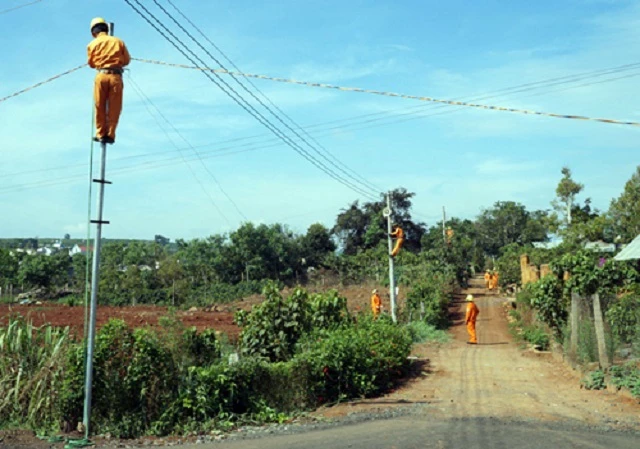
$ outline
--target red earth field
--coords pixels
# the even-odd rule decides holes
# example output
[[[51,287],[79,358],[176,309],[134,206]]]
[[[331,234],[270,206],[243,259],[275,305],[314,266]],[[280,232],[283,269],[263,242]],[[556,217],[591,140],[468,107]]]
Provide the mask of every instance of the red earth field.
[[[84,306],[69,306],[53,302],[44,301],[40,304],[25,305],[9,304],[0,304],[0,326],[6,324],[11,315],[21,315],[31,321],[38,326],[48,323],[57,327],[65,327],[69,326],[75,335],[81,336],[83,332],[85,313]],[[244,300],[228,304],[217,305],[210,308],[193,308],[188,310],[175,312],[175,317],[188,327],[194,326],[199,330],[212,329],[228,335],[231,341],[237,340],[240,330],[233,320],[235,311],[239,309],[250,310],[252,306],[258,303],[262,300],[261,296],[255,295]],[[98,306],[97,323],[98,329],[112,318],[123,319],[130,327],[157,327],[159,318],[168,315],[169,311],[167,307],[145,305],[126,307]],[[382,294],[383,308],[388,310],[388,295],[383,287],[374,284],[337,288],[343,296],[347,297],[349,309],[355,312],[368,310],[371,290],[377,287]],[[319,287],[307,286],[309,292],[328,290],[326,286]],[[402,305],[404,296],[401,290],[398,305]],[[286,288],[282,295],[286,296],[291,292]]]

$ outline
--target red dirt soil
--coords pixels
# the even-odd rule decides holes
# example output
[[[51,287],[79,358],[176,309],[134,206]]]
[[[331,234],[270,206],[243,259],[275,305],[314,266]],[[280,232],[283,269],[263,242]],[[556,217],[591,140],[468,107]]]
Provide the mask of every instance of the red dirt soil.
[[[40,305],[0,305],[0,325],[6,324],[10,315],[21,315],[31,321],[38,326],[48,323],[56,327],[64,327],[69,326],[76,335],[82,335],[84,324],[84,306],[69,306],[53,303],[44,303]],[[135,306],[121,307],[99,306],[97,314],[97,327],[99,328],[113,318],[122,319],[131,327],[158,327],[158,318],[169,315],[167,307],[151,306]],[[233,311],[208,311],[199,309],[195,311],[181,311],[174,314],[187,327],[195,326],[198,330],[211,329],[227,334],[231,340],[236,339],[239,333],[239,329],[233,321]]]
[[[70,327],[75,335],[81,336],[83,332],[85,311],[83,306],[69,306],[44,300],[41,304],[33,305],[0,304],[0,326],[6,325],[10,315],[20,315],[32,321],[37,327],[48,323],[56,327]],[[261,295],[253,295],[242,300],[233,303],[216,305],[210,308],[198,308],[194,310],[175,312],[175,317],[188,327],[195,326],[198,330],[213,329],[227,335],[230,341],[236,341],[241,330],[233,321],[235,311],[239,309],[249,310],[255,305],[260,303],[263,299]],[[158,327],[158,319],[169,314],[167,307],[149,305],[120,307],[98,306],[97,325],[98,329],[113,318],[122,319],[131,327]],[[371,289],[378,288],[381,293],[384,313],[389,310],[389,301],[388,288],[373,283],[369,284],[340,287],[336,286],[308,285],[304,287],[311,293],[321,292],[334,288],[347,298],[348,308],[353,312],[369,312]],[[404,303],[404,291],[400,290],[397,306],[402,307]],[[292,289],[287,288],[281,293],[285,298],[291,293]]]

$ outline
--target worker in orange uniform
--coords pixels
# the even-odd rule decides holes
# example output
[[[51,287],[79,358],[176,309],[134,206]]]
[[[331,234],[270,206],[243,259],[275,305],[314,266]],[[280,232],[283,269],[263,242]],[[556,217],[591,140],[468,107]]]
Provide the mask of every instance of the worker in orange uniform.
[[[452,228],[450,227],[448,227],[446,231],[446,241],[449,246],[452,242],[453,236],[454,236],[454,232]]]
[[[491,289],[491,274],[489,270],[486,270],[484,275],[485,285],[486,289]]]
[[[498,287],[499,275],[498,271],[494,271],[492,274],[491,281],[491,289],[497,289]]]
[[[372,291],[371,302],[371,306],[374,317],[375,318],[377,318],[381,312],[382,304],[381,299],[376,288]]]
[[[404,242],[404,231],[398,225],[394,225],[394,227],[393,232],[389,235],[393,238],[396,238],[396,242],[394,247],[391,253],[391,257],[395,257],[399,252]]]
[[[95,141],[111,144],[115,143],[116,129],[122,109],[123,87],[122,73],[124,67],[130,63],[130,56],[123,41],[108,34],[109,28],[104,18],[96,18],[91,21],[90,29],[94,39],[88,46],[88,65],[98,70],[95,80],[94,93],[96,132]]]
[[[467,302],[465,324],[466,322],[467,330],[469,335],[469,339],[468,344],[477,344],[476,327],[476,320],[479,313],[479,309],[474,302],[474,296],[469,294],[466,298]]]

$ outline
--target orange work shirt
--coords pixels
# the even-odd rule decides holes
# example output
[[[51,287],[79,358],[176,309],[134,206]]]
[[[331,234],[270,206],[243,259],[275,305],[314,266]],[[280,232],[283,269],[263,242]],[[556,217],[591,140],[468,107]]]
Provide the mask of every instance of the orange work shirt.
[[[395,231],[391,233],[391,236],[396,238],[399,239],[404,239],[404,232],[401,228],[397,227]]]
[[[88,53],[88,65],[92,68],[104,69],[107,68],[121,68],[130,64],[130,55],[123,41],[118,38],[103,32],[98,35],[94,40],[90,42],[87,49]]]
[[[378,311],[381,307],[381,299],[379,295],[378,294],[374,294],[371,298],[371,304],[372,308],[374,311]]]
[[[465,323],[466,322],[467,323],[471,322],[475,323],[477,317],[479,313],[479,310],[477,306],[472,302],[467,303]]]

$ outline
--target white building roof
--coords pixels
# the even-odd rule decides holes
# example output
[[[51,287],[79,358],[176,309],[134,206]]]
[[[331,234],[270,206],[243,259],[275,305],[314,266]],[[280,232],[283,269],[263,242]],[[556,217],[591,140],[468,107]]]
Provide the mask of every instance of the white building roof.
[[[616,255],[614,259],[619,261],[628,260],[635,260],[640,259],[640,234],[620,252]]]

